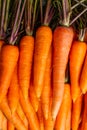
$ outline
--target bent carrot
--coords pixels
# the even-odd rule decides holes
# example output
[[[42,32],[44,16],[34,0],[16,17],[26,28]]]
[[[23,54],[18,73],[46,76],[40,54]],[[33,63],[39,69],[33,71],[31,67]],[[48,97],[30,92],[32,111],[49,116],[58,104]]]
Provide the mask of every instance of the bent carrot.
[[[20,44],[20,46],[19,50],[20,48],[19,61],[19,70],[18,68],[19,72],[18,74],[19,76],[19,84],[21,88],[23,95],[25,99],[28,99],[28,92],[30,84],[30,80],[32,67],[33,56],[34,46],[34,38],[31,36],[25,36],[21,39]]]
[[[73,29],[70,27],[63,27],[59,26],[61,27],[57,27],[54,32],[53,37],[53,96],[52,111],[52,115],[53,119],[55,119],[58,113],[62,102],[64,91],[64,86],[65,76],[65,72],[68,60],[68,58],[70,50],[74,35]]]
[[[7,130],[15,130],[15,128],[13,124],[9,121],[7,123]]]
[[[26,116],[28,120],[30,129],[33,130],[39,130],[39,122],[36,114],[29,100],[25,100],[23,97],[21,90],[20,93],[20,103]]]
[[[49,53],[47,59],[46,65],[44,78],[43,89],[41,97],[41,101],[43,114],[45,119],[48,119],[49,109],[50,100],[51,92],[51,79],[52,65],[52,46],[49,51]]]
[[[86,53],[85,61],[84,62],[82,71],[80,79],[80,87],[82,91],[82,92],[84,95],[87,91],[87,78],[86,80],[87,74],[87,70],[86,72],[87,68],[87,55]]]
[[[77,98],[81,95],[81,92],[79,84],[80,75],[82,67],[86,52],[86,47],[87,49],[86,44],[85,42],[78,41],[74,41],[72,45],[71,51],[70,54],[70,73],[71,87],[71,93],[73,101],[75,102]]]
[[[81,117],[82,106],[83,96],[82,94],[81,96],[77,98],[77,100],[73,103],[72,114],[72,130],[78,130]]]
[[[38,110],[39,102],[35,92],[33,84],[31,83],[29,90],[29,95],[30,101],[36,113]]]
[[[14,71],[15,67],[17,63],[19,54],[18,47],[10,45],[4,45],[1,50],[1,54],[0,65],[0,103],[4,97],[7,93],[8,89],[10,85],[12,75]]]
[[[18,81],[18,77],[17,73],[18,75],[17,70],[18,69],[17,66],[16,66],[12,77],[10,86],[8,92],[8,103],[10,107],[12,113],[14,113],[16,111],[19,99],[19,86]]]
[[[52,31],[49,27],[45,26],[41,26],[41,28],[40,26],[36,32],[35,48],[34,57],[34,86],[36,94],[37,97],[40,98],[42,92],[43,86],[44,76],[45,72],[46,64],[47,59],[50,47],[51,47],[52,39]]]
[[[70,98],[71,100],[70,89],[70,85],[69,84],[65,84],[64,93],[63,100],[58,114],[57,117],[55,124],[55,130],[65,130],[66,126],[66,118],[68,113],[68,109],[70,105],[71,101]]]
[[[18,115],[25,125],[28,130],[28,121],[21,106],[19,102],[17,108],[17,113]]]

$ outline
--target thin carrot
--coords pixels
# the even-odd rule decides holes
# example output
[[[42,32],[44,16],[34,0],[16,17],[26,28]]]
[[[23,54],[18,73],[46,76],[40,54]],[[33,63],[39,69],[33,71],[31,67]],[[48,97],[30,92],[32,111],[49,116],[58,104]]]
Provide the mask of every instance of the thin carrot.
[[[86,43],[81,41],[74,41],[72,45],[71,51],[70,54],[70,73],[71,87],[71,93],[73,101],[75,102],[77,98],[81,95],[81,92],[79,84],[80,75],[82,67],[86,52],[87,46],[86,48]]]
[[[87,52],[86,54],[85,61],[84,62],[81,75],[80,80],[80,87],[82,91],[82,92],[84,95],[87,91],[87,78],[86,80],[87,74],[87,70],[86,72],[87,68]]]
[[[52,46],[49,51],[49,52],[46,64],[45,73],[44,78],[43,89],[41,97],[41,101],[43,113],[45,119],[48,119],[49,109],[50,100],[51,92],[51,79],[52,65]]]
[[[7,130],[7,119],[3,114],[2,126],[2,130]]]
[[[52,39],[52,31],[49,27],[45,26],[41,26],[41,28],[40,26],[36,32],[35,48],[34,57],[34,86],[37,97],[40,98],[42,92],[43,86],[44,76],[45,72],[46,64],[47,59],[50,47],[51,47]]]
[[[42,110],[41,101],[39,103],[39,107],[37,112],[38,118],[39,120],[40,130],[44,130],[44,119]]]
[[[68,58],[70,50],[74,35],[73,29],[70,27],[65,27],[59,26],[61,27],[57,27],[54,32],[53,39],[54,39],[53,42],[53,98],[52,113],[52,117],[55,119],[57,115],[57,113],[58,113],[62,102],[64,90],[64,84],[65,76],[65,72],[68,60]]]
[[[0,103],[4,97],[7,93],[8,89],[9,88],[12,76],[13,73],[17,63],[19,54],[18,47],[10,45],[4,45],[1,50],[1,54],[0,65]]]
[[[39,102],[35,92],[33,84],[31,83],[30,87],[29,92],[30,101],[36,113],[38,110]]]
[[[12,77],[10,86],[8,92],[8,103],[10,107],[12,113],[14,113],[16,111],[19,99],[19,87],[17,73],[17,68],[18,70],[17,66],[16,66]]]
[[[17,113],[20,118],[24,123],[27,129],[28,129],[28,121],[21,106],[19,102],[17,108]]]
[[[2,127],[3,115],[2,111],[0,109],[0,129],[2,129]]]
[[[19,59],[19,84],[21,88],[23,95],[25,99],[28,99],[28,90],[30,85],[30,81],[32,66],[33,56],[34,44],[34,40],[33,36],[25,36],[21,39],[20,43],[20,47],[19,50],[20,48],[19,52],[20,50]]]
[[[55,130],[65,130],[66,126],[66,118],[68,113],[68,109],[70,105],[71,101],[70,98],[71,100],[70,89],[70,85],[69,84],[65,84],[64,93],[63,100],[58,114],[57,117],[55,124]]]
[[[7,130],[15,130],[15,128],[13,124],[9,121],[7,123]]]
[[[39,130],[39,122],[36,114],[29,100],[25,100],[23,97],[21,90],[20,93],[20,103],[26,116],[28,120],[30,129],[33,130]]]
[[[78,130],[81,117],[82,105],[83,99],[83,95],[81,95],[81,96],[77,98],[77,100],[73,103],[72,114],[72,130]]]

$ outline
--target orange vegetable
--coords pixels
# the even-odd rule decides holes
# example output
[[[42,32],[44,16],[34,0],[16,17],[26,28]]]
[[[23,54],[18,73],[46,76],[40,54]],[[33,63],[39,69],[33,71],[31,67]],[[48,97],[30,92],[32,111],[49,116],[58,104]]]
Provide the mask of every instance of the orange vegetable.
[[[64,88],[65,74],[67,64],[68,60],[68,58],[70,50],[74,35],[74,32],[72,28],[70,27],[57,27],[54,32],[53,37],[53,96],[52,111],[52,115],[53,119],[56,119],[56,117],[59,111],[62,101],[64,92]]]
[[[81,95],[81,92],[79,84],[80,75],[82,67],[86,52],[86,47],[87,49],[86,44],[85,42],[75,41],[74,41],[71,49],[70,56],[70,73],[71,87],[71,93],[73,101],[75,102],[77,98]]]
[[[15,128],[13,124],[9,121],[7,123],[7,130],[15,130]]]
[[[36,32],[35,48],[34,57],[34,86],[36,94],[36,95],[39,99],[41,96],[42,91],[43,87],[44,77],[45,73],[46,63],[50,47],[51,47],[52,39],[52,30],[47,26],[41,26]]]

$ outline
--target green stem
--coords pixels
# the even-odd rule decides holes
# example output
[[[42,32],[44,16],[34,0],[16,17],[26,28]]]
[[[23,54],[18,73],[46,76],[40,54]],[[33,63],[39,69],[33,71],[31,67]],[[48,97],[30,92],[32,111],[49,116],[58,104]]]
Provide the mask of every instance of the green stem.
[[[82,3],[86,0],[81,0],[80,2],[77,0],[73,0],[77,2],[78,2],[78,3],[71,7],[71,11],[72,10],[78,6],[79,5],[81,5],[86,6]]]
[[[43,9],[42,0],[40,0],[40,8],[41,20],[41,24],[43,21]]]
[[[79,41],[82,41],[83,43],[84,40],[86,29],[81,29],[80,32],[79,37]]]
[[[8,20],[9,10],[10,4],[10,0],[7,0],[6,12],[5,19],[4,28],[4,32],[6,32],[7,28]]]

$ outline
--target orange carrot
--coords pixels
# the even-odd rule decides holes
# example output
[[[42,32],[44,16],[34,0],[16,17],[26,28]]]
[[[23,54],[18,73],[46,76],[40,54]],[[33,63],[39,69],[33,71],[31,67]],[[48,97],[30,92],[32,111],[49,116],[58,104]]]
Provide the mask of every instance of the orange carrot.
[[[51,115],[52,107],[52,94],[50,98],[49,110],[48,119],[46,119],[48,120],[44,119],[44,124],[45,130],[53,130],[54,128],[54,124],[55,122],[52,118],[52,113]]]
[[[70,89],[70,85],[69,84],[65,84],[64,94],[62,103],[58,114],[57,117],[55,124],[55,130],[65,130],[66,126],[66,118],[68,113],[68,109],[70,105],[71,101],[70,98],[71,100]]]
[[[39,121],[40,126],[40,130],[44,130],[44,121],[43,114],[42,110],[41,101],[39,103],[39,107],[37,113]]]
[[[23,97],[21,90],[20,93],[20,102],[24,112],[28,120],[30,129],[33,130],[39,130],[39,122],[36,114],[29,100],[25,100]]]
[[[9,106],[8,105],[7,99],[6,95],[3,99],[3,100],[0,105],[0,108],[1,110],[9,121],[12,123],[13,123],[14,126],[19,130],[26,130],[26,127],[21,120],[17,114],[18,113],[13,112],[15,113],[11,113]]]
[[[75,102],[75,101],[81,94],[81,92],[79,84],[79,80],[82,67],[86,52],[86,43],[85,42],[75,41],[74,41],[71,49],[70,56],[70,73],[71,87],[71,93],[73,101]]]
[[[15,130],[15,128],[13,124],[9,121],[7,123],[7,130]]]
[[[28,129],[28,121],[21,106],[19,102],[17,108],[17,113],[20,118],[24,123],[27,129]]]
[[[51,47],[52,39],[52,31],[49,27],[45,26],[41,26],[36,32],[35,48],[34,57],[34,86],[36,94],[37,97],[40,98],[42,92],[44,79],[46,64],[47,59],[50,47]]]
[[[32,67],[33,54],[34,46],[34,38],[31,36],[25,36],[21,39],[20,43],[20,47],[19,62],[19,84],[21,88],[23,95],[25,99],[28,99],[28,91],[30,84],[31,71]]]
[[[83,95],[79,97],[78,97],[76,101],[73,103],[72,116],[72,130],[78,130],[81,117],[82,106],[83,96]]]
[[[70,27],[57,27],[54,32],[53,39],[53,97],[52,112],[52,117],[55,119],[58,113],[62,102],[64,90],[65,73],[65,72],[68,60],[69,53],[73,39],[74,35],[73,29]]]
[[[7,130],[7,119],[3,114],[2,126],[2,130]]]
[[[39,104],[39,102],[35,92],[33,84],[31,83],[30,87],[29,92],[30,101],[35,111],[36,112],[37,112]]]
[[[0,109],[0,129],[2,129],[2,125],[3,115],[2,111]]]
[[[47,60],[45,72],[44,81],[43,85],[43,89],[41,97],[41,101],[43,113],[45,119],[49,118],[48,117],[49,109],[50,100],[51,92],[51,79],[52,65],[52,48],[50,48]]]
[[[10,86],[8,92],[8,103],[10,107],[12,113],[14,113],[16,111],[19,99],[19,87],[17,73],[17,68],[18,70],[17,65],[16,67],[13,74]]]
[[[15,67],[17,63],[19,54],[18,47],[10,45],[4,45],[1,50],[1,54],[0,65],[0,103],[4,97],[7,93],[8,88],[9,88],[13,72],[14,72]]]
[[[80,87],[81,89],[83,94],[85,94],[87,91],[87,78],[86,80],[87,74],[87,70],[86,72],[87,68],[87,53],[86,55],[83,67],[80,79]]]

